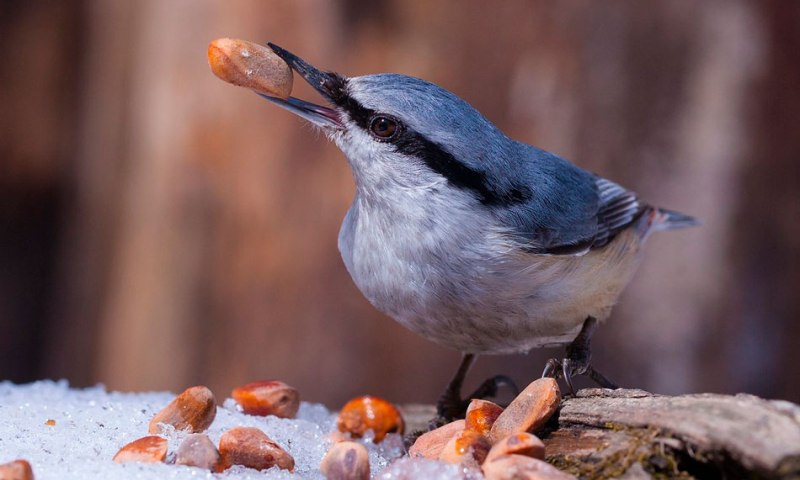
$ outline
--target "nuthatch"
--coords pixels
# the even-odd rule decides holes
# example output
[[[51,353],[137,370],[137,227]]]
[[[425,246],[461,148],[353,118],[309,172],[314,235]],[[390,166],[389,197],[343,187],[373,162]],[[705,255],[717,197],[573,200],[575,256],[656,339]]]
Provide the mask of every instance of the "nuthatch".
[[[462,99],[435,84],[399,74],[379,74],[348,78],[336,73],[322,72],[277,45],[268,45],[331,104],[329,108],[291,97],[286,100],[265,97],[319,127],[345,153],[355,178],[356,194],[340,230],[338,245],[350,277],[372,305],[406,327],[432,341],[464,353],[463,361],[438,405],[440,417],[454,417],[466,407],[460,392],[464,377],[477,355],[526,352],[532,349],[568,344],[564,360],[549,360],[544,375],[562,376],[572,390],[571,376],[586,374],[606,388],[615,385],[590,366],[590,338],[598,323],[604,321],[637,267],[640,247],[651,232],[692,226],[698,222],[688,216],[646,204],[634,193],[609,180],[586,171],[547,151],[510,139]],[[506,378],[499,376],[484,383],[477,394],[491,394]]]

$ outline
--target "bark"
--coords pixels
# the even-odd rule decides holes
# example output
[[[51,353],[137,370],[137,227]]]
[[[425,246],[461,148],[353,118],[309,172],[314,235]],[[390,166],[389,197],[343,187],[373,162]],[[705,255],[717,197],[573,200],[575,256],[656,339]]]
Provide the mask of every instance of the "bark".
[[[576,397],[564,401],[557,420],[557,428],[544,436],[549,461],[575,473],[597,478],[640,462],[646,471],[677,475],[684,473],[701,478],[785,478],[800,474],[800,407],[785,401],[770,401],[744,394],[734,396],[709,394],[670,396],[655,395],[639,390],[618,390],[589,389],[580,391]]]
[[[536,432],[546,444],[546,461],[582,478],[651,478],[659,475],[671,478],[798,478],[800,474],[800,406],[784,401],[772,401],[745,394],[735,395],[702,394],[673,396],[664,396],[633,389],[608,390],[602,389],[583,389],[574,397],[564,399],[558,412],[541,432]],[[410,428],[422,428],[433,413],[433,407],[415,406],[404,410]]]

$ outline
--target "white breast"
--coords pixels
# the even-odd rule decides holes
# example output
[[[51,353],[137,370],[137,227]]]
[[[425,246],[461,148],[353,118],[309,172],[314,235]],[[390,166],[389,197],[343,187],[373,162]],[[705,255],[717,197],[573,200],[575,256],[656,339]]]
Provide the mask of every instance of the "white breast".
[[[606,247],[581,256],[545,256],[525,253],[486,215],[474,215],[475,203],[457,192],[448,199],[444,194],[426,196],[426,201],[397,198],[367,198],[358,194],[341,228],[339,247],[346,266],[357,286],[374,306],[408,328],[435,342],[464,352],[481,353],[514,353],[541,347],[568,343],[575,337],[587,316],[604,320],[635,269],[639,238],[633,231],[623,233]],[[393,193],[397,195],[415,195],[414,191]]]

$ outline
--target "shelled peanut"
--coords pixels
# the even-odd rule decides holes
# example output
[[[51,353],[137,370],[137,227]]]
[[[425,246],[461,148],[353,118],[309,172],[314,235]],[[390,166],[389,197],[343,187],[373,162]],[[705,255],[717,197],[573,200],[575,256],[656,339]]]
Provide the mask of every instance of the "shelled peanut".
[[[288,65],[269,48],[249,41],[227,38],[221,38],[213,41],[209,44],[207,53],[209,64],[213,73],[221,79],[231,84],[244,87],[266,95],[285,99],[289,97],[292,89],[293,77],[292,72]]]

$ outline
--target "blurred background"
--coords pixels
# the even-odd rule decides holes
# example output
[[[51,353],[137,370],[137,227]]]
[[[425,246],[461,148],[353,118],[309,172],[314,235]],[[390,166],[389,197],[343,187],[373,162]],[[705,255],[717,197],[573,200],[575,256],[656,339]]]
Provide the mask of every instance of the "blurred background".
[[[371,392],[398,402],[434,402],[461,357],[410,333],[373,309],[360,295],[344,269],[336,247],[337,231],[354,193],[351,175],[342,154],[296,117],[212,76],[206,61],[206,44],[216,37],[229,36],[282,45],[319,67],[353,75],[392,71],[429,79],[465,98],[512,137],[555,152],[640,193],[647,201],[698,216],[704,226],[651,237],[642,267],[595,341],[594,365],[622,384],[662,393],[743,392],[800,402],[800,60],[800,2],[790,0],[562,1],[186,0],[1,0],[0,27],[3,49],[0,77],[0,379],[24,382],[45,378],[66,378],[77,387],[101,382],[118,390],[180,389],[206,383],[223,398],[234,385],[274,377],[298,387],[304,399],[324,402],[334,409],[350,397]],[[523,385],[540,374],[545,359],[564,352],[548,349],[523,356],[482,357],[468,379],[470,388],[494,373],[507,373]],[[320,98],[296,77],[295,96],[312,100]]]

